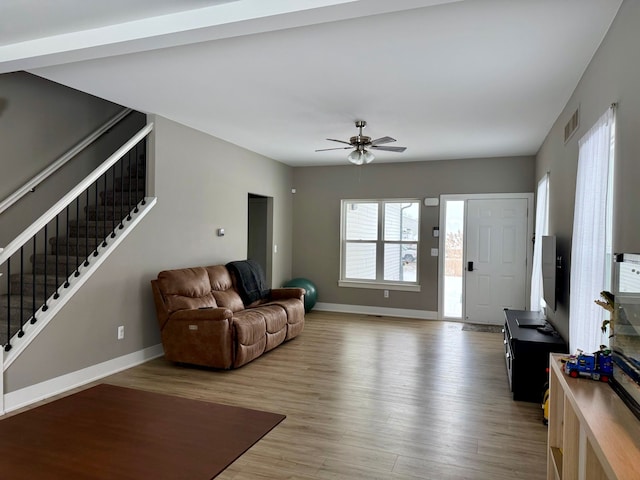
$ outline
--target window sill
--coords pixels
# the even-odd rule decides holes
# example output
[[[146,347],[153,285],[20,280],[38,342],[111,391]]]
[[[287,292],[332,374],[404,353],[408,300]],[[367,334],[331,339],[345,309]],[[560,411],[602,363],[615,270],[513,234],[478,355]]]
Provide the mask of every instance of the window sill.
[[[417,292],[421,292],[421,286],[418,284],[409,284],[387,283],[353,281],[341,280],[338,283],[339,287],[372,289]]]

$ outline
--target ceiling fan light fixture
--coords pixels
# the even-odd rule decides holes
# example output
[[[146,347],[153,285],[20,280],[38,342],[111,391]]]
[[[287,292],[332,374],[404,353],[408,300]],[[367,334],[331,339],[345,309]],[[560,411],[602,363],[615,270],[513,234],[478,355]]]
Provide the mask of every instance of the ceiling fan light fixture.
[[[356,149],[349,154],[347,158],[350,162],[356,165],[370,164],[374,160],[375,156],[369,151],[362,149]]]
[[[357,149],[351,152],[347,157],[348,161],[355,165],[362,165],[365,161],[364,155],[362,151],[361,151]]]
[[[366,127],[366,122],[362,120],[357,120],[354,125],[359,129],[358,135],[353,136],[347,141],[329,138],[327,140],[343,144],[350,145],[347,147],[342,147],[319,149],[315,152],[331,150],[337,150],[353,148],[354,150],[349,153],[347,158],[350,163],[357,165],[369,164],[375,159],[374,155],[368,148],[384,151],[400,152],[404,152],[406,147],[387,146],[386,144],[397,141],[393,138],[388,136],[382,137],[372,140],[371,137],[362,135],[362,129]]]

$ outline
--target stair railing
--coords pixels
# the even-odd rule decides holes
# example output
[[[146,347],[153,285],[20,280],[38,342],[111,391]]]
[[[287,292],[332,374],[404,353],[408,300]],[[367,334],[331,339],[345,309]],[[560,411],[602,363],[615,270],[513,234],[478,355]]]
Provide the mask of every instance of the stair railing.
[[[23,197],[29,193],[33,193],[40,184],[102,135],[133,111],[131,108],[125,108],[94,131],[53,162],[12,194],[0,202],[0,215]]]
[[[0,345],[4,344],[5,351],[11,350],[14,336],[23,337],[26,324],[34,324],[37,320],[39,312],[46,312],[50,299],[57,299],[61,290],[69,287],[70,279],[79,276],[82,265],[88,266],[91,258],[99,255],[99,246],[106,246],[110,238],[115,238],[117,229],[122,229],[124,220],[131,220],[131,214],[136,213],[139,206],[145,204],[146,174],[140,180],[140,173],[146,171],[146,138],[153,129],[153,122],[143,128],[116,151],[104,162],[3,249],[0,249],[0,267],[6,275],[6,314],[0,323]],[[82,203],[86,212],[95,204],[95,220],[90,230],[90,221],[85,220],[84,232],[80,221]],[[44,290],[41,296],[36,294],[36,275],[44,275]],[[25,257],[30,255],[33,263],[31,277],[23,272],[29,269]],[[61,231],[66,235],[66,245],[61,248],[58,244]],[[75,235],[76,255],[70,255],[70,244]],[[84,243],[84,254],[80,255],[81,242]],[[41,266],[37,265],[39,254],[43,260]],[[99,197],[99,188],[103,189],[101,203]],[[116,182],[121,193],[116,197]],[[20,272],[20,276],[12,275],[14,269]],[[12,290],[19,290],[19,294],[12,296]],[[55,235],[53,243],[49,238],[51,233]],[[129,177],[125,179],[125,169]]]

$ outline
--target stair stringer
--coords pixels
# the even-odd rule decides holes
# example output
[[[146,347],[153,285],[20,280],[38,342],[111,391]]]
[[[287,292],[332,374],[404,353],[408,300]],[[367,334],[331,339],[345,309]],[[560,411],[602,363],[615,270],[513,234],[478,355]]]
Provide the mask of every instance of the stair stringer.
[[[68,279],[69,287],[59,290],[59,296],[56,300],[52,294],[46,302],[48,308],[45,312],[40,308],[36,313],[37,322],[32,325],[29,321],[23,326],[24,335],[20,338],[15,334],[11,341],[12,348],[8,352],[2,351],[2,372],[6,371],[9,367],[21,354],[81,287],[98,269],[107,258],[132,231],[155,205],[157,197],[145,197],[144,201],[138,203],[138,213],[131,212],[131,219],[122,219],[123,228],[116,226],[114,238],[110,238],[106,246],[98,245],[97,249],[98,253],[97,257],[92,257],[91,262],[87,267],[82,264],[78,267],[79,275],[71,274]],[[0,413],[5,411],[0,401]],[[2,387],[2,379],[4,375],[0,375],[0,387]]]

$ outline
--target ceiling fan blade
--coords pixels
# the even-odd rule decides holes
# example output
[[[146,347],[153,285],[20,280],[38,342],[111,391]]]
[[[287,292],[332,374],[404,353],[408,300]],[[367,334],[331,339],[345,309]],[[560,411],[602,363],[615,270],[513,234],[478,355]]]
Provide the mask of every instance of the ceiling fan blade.
[[[346,141],[335,139],[327,138],[326,140],[342,143],[349,145],[351,145],[352,144]]]
[[[373,149],[379,150],[395,152],[404,152],[406,149],[406,147],[383,146],[377,146],[373,145],[369,148],[375,148]]]
[[[371,145],[374,146],[387,143],[395,142],[397,140],[393,138],[388,136],[386,136],[371,141]]]
[[[326,151],[332,150],[349,149],[354,148],[351,146],[347,146],[349,147],[343,147],[331,148],[319,149],[315,150],[315,152]]]

